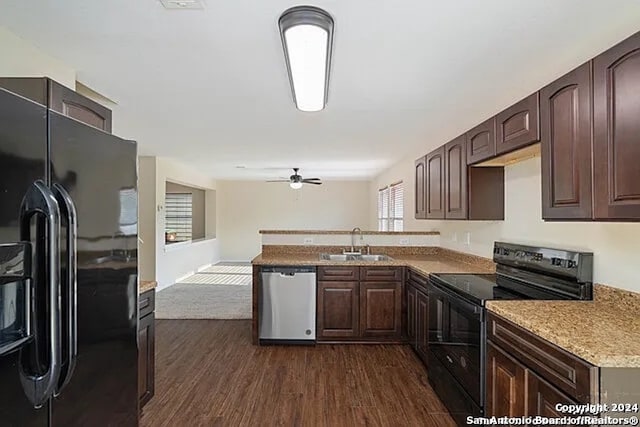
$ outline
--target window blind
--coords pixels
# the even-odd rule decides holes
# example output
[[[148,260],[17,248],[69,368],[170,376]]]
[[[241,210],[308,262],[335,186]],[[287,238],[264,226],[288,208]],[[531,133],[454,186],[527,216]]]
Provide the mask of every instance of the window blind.
[[[165,229],[166,233],[176,233],[176,237],[173,242],[187,241],[192,239],[192,193],[167,193],[165,200]]]
[[[403,231],[403,182],[398,183],[390,186],[390,213],[389,217],[390,225],[390,231]]]
[[[399,182],[379,190],[378,197],[378,231],[403,231],[403,218],[404,214],[403,203],[403,183]]]

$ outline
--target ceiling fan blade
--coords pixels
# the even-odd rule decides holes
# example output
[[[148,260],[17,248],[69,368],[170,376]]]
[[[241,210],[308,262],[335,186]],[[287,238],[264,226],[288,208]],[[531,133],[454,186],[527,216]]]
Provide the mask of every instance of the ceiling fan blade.
[[[303,180],[308,181],[321,181],[321,179],[319,178],[306,178]]]
[[[306,184],[321,185],[322,183],[323,182],[315,181],[311,181],[303,180],[302,182]]]

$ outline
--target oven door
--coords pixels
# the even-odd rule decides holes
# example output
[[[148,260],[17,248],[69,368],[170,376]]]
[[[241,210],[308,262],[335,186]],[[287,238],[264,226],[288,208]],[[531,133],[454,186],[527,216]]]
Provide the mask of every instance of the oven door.
[[[484,407],[483,396],[484,372],[482,368],[482,356],[484,311],[482,307],[471,303],[438,285],[432,282],[429,297],[429,348],[432,353],[460,384],[462,387],[478,406]]]

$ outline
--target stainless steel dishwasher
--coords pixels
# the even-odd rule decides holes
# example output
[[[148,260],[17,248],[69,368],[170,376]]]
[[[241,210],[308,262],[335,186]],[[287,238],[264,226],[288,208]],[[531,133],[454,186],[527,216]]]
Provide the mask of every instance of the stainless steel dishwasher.
[[[308,267],[262,267],[260,295],[259,303],[260,307],[259,314],[259,337],[261,342],[266,343],[270,341],[307,344],[315,342],[316,334],[316,267]]]

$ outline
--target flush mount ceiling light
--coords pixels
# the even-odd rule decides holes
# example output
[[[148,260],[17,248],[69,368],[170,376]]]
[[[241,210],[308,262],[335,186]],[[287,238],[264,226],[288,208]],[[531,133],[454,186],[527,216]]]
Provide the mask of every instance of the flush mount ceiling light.
[[[204,7],[202,0],[159,0],[166,9],[203,9]]]
[[[287,10],[282,14],[279,20],[279,27],[294,101],[299,110],[307,112],[321,111],[325,106],[327,99],[334,24],[333,20],[329,14],[323,10],[312,6],[298,6]]]

